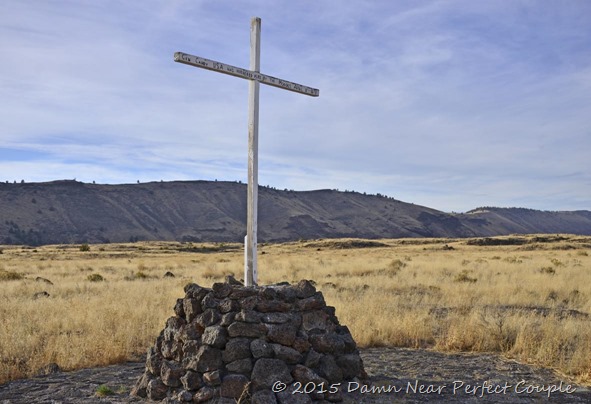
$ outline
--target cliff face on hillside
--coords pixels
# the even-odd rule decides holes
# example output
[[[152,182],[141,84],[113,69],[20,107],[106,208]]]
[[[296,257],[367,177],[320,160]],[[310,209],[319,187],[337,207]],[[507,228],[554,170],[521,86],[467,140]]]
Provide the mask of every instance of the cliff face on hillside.
[[[121,242],[144,240],[212,241],[220,242],[243,241],[246,229],[246,185],[233,182],[185,181],[114,185],[87,184],[74,181],[56,181],[46,183],[0,184],[0,244],[27,244],[31,245],[68,243]],[[381,196],[331,190],[323,190],[299,192],[259,187],[259,240],[263,242],[321,238],[352,237],[369,238],[428,237],[460,237],[489,236],[518,233],[569,233],[591,235],[591,211],[550,212],[521,209],[484,208],[461,214],[451,214]]]

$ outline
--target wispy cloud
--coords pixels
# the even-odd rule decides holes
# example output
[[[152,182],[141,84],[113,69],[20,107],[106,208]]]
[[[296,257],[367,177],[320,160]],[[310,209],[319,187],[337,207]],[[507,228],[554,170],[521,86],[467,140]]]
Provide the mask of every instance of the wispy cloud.
[[[0,114],[1,130],[0,171],[7,180],[41,181],[74,177],[84,181],[111,182],[184,179],[246,179],[247,87],[246,81],[173,63],[172,53],[182,51],[248,68],[250,16],[262,16],[262,72],[321,89],[317,99],[261,86],[260,182],[282,189],[338,188],[379,193],[444,210],[463,211],[479,205],[523,206],[542,209],[591,209],[591,192],[588,156],[591,145],[591,44],[591,5],[584,2],[458,1],[395,2],[387,1],[320,2],[210,1],[79,2],[54,0],[6,3],[0,18]]]

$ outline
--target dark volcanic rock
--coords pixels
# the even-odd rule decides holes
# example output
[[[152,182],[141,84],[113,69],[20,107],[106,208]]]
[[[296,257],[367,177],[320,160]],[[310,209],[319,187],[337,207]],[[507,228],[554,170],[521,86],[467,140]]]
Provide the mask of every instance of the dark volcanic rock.
[[[252,374],[252,381],[256,389],[271,388],[275,382],[279,381],[287,384],[291,383],[293,379],[290,373],[289,368],[285,362],[279,359],[260,358],[255,364]]]
[[[249,382],[249,380],[246,376],[238,374],[230,374],[225,376],[222,382],[221,386],[220,393],[222,397],[234,398],[236,399],[240,398],[243,393],[245,388]]]
[[[348,329],[339,325],[333,310],[326,306],[323,296],[310,281],[301,281],[295,286],[281,284],[262,287],[246,287],[235,283],[216,283],[211,290],[194,284],[185,286],[185,298],[177,300],[174,309],[175,316],[168,319],[154,346],[149,349],[146,360],[146,370],[133,389],[134,395],[155,400],[168,400],[202,402],[223,402],[249,396],[252,403],[295,402],[308,402],[329,399],[335,401],[341,398],[316,392],[294,396],[271,391],[275,382],[282,382],[288,385],[295,380],[301,383],[336,383],[357,380],[364,375],[363,364]]]

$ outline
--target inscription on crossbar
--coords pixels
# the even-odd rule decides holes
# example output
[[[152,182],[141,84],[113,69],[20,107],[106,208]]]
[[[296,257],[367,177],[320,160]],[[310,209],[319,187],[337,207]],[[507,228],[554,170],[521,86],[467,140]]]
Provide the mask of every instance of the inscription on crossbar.
[[[263,84],[272,86],[295,92],[315,97],[319,97],[319,90],[314,88],[309,87],[260,73],[211,60],[181,52],[174,53],[174,61],[181,63],[238,77],[251,80],[255,80]]]

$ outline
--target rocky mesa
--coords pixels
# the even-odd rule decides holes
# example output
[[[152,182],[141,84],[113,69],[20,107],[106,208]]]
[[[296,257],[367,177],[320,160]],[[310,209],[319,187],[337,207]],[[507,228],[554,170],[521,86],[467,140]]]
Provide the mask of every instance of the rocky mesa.
[[[124,242],[140,240],[238,242],[243,240],[246,230],[246,185],[237,182],[207,181],[179,181],[113,185],[91,184],[68,180],[41,183],[0,183],[0,244],[17,244],[38,245],[47,244]],[[332,190],[294,191],[259,187],[259,204],[258,233],[260,242],[278,242],[302,239],[356,237],[363,238],[436,237],[474,237],[534,233],[564,233],[591,235],[591,211],[552,212],[518,208],[480,208],[464,213],[447,213],[430,208],[400,201],[390,197]]]

